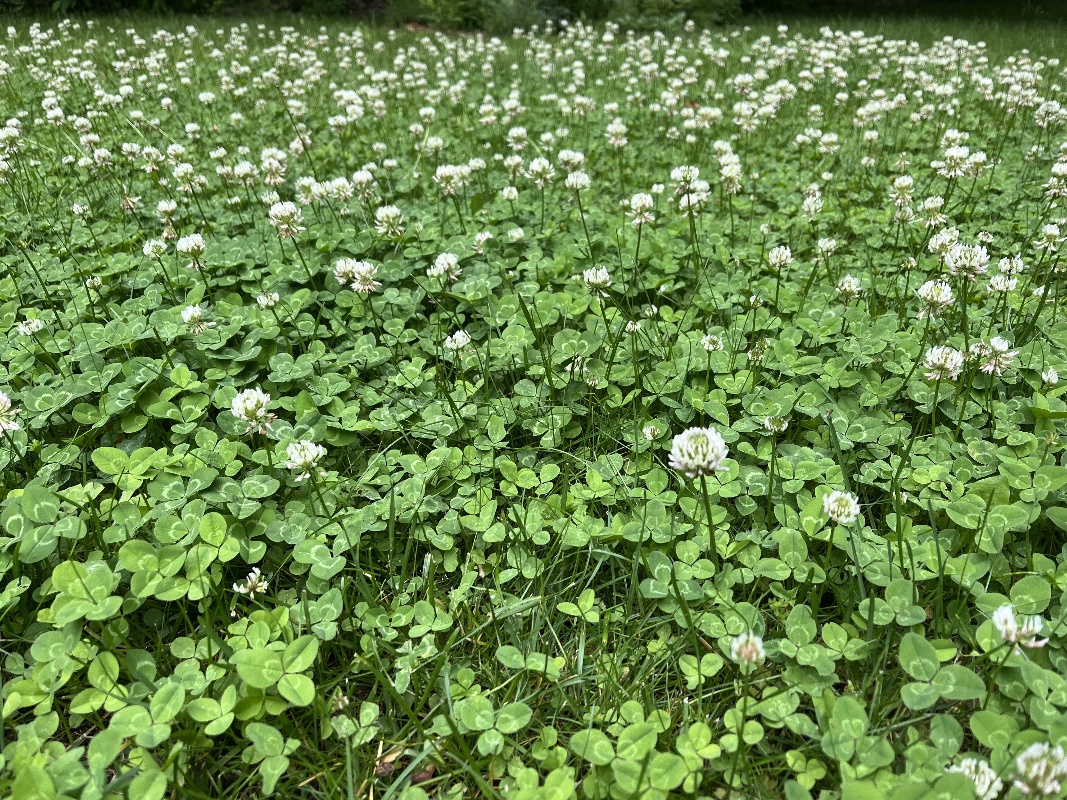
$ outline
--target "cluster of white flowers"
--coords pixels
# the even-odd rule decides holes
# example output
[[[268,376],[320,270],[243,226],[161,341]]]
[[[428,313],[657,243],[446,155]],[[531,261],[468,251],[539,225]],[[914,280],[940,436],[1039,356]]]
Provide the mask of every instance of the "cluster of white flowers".
[[[722,435],[714,428],[692,427],[675,436],[673,441],[669,459],[670,466],[684,474],[691,479],[712,474],[727,469],[724,463],[728,455],[728,449]]]
[[[606,267],[592,267],[584,270],[582,274],[582,280],[586,288],[593,294],[597,296],[605,296],[607,293],[612,283],[609,272]]]
[[[198,336],[208,329],[215,327],[216,323],[208,320],[205,316],[205,310],[198,304],[188,306],[182,310],[181,315],[184,322],[189,328],[194,335]]]
[[[427,277],[435,279],[443,279],[449,281],[455,281],[460,275],[462,270],[459,265],[459,258],[455,255],[451,253],[442,253],[436,257],[433,264],[426,271]]]
[[[320,463],[325,457],[327,453],[326,448],[309,440],[301,440],[287,445],[287,467],[296,472],[295,481],[302,481],[317,475],[324,478],[327,473],[319,467]]]
[[[959,377],[964,365],[964,354],[956,349],[949,346],[937,346],[927,350],[924,357],[925,377],[930,380],[941,381],[954,381]]]
[[[376,278],[378,273],[378,267],[366,261],[362,261],[350,258],[340,258],[334,265],[334,276],[341,285],[349,285],[352,290],[362,294],[370,293],[380,288],[381,284]]]
[[[998,607],[994,612],[991,618],[994,626],[1004,642],[1015,645],[1018,652],[1018,647],[1037,648],[1043,647],[1049,639],[1039,639],[1044,623],[1040,616],[1033,616],[1017,618],[1011,603]]]
[[[470,336],[464,330],[460,329],[447,337],[444,342],[444,347],[450,351],[457,352],[467,347],[472,341]]]
[[[234,417],[246,423],[248,432],[266,433],[275,416],[267,411],[271,399],[270,395],[256,388],[241,391],[236,394],[231,403],[231,411]]]
[[[269,582],[263,575],[259,567],[255,567],[248,574],[244,582],[238,582],[233,584],[233,591],[240,594],[248,596],[249,600],[254,600],[257,594],[261,595],[265,594],[269,586]]]
[[[1048,742],[1032,744],[1016,757],[1014,785],[1023,795],[1046,796],[1058,795],[1062,787],[1062,783],[1067,776],[1067,755],[1061,746],[1053,746]]]
[[[14,409],[10,397],[5,393],[0,390],[0,431],[12,431],[19,430],[20,426],[15,418],[18,413],[17,409]]]
[[[744,668],[750,668],[764,662],[766,655],[763,639],[751,630],[739,635],[732,640],[730,650],[731,658],[735,663]]]
[[[996,800],[1003,789],[1003,782],[986,761],[972,757],[962,759],[959,764],[948,767],[947,771],[965,775],[972,780],[975,785],[975,800]]]
[[[283,238],[292,238],[304,230],[302,213],[299,207],[294,203],[286,201],[272,204],[268,213],[268,219],[271,225],[276,229],[279,236]]]
[[[860,517],[860,506],[855,496],[848,492],[834,490],[823,496],[823,506],[824,512],[833,522],[844,525],[849,525]]]

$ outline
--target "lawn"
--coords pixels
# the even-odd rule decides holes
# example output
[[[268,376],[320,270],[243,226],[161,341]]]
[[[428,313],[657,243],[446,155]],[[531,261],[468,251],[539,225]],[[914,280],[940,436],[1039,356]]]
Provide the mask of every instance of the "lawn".
[[[0,517],[0,793],[18,799],[302,798],[592,800],[771,798],[841,800],[1061,796],[1067,773],[1067,481],[1066,322],[1067,154],[1063,20],[995,21],[874,16],[651,31],[559,24],[505,36],[379,29],[339,20],[115,17],[40,23],[11,17],[0,59]]]

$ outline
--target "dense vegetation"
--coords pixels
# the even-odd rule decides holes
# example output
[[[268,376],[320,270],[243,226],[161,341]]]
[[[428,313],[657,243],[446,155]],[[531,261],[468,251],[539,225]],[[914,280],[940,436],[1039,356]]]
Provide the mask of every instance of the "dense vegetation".
[[[0,45],[0,91],[9,117],[0,130],[0,521],[1,791],[16,798],[461,797],[567,800],[1060,796],[1067,771],[1067,550],[1063,306],[1067,155],[1062,64],[1037,54],[991,55],[984,45],[949,37],[930,46],[855,30],[634,33],[618,26],[547,25],[504,38],[240,24],[163,27],[73,22],[13,25]]]

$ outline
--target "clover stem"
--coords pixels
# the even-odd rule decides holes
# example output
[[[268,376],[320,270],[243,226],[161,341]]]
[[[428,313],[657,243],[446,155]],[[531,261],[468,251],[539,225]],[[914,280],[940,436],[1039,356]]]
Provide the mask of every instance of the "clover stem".
[[[710,554],[712,563],[718,572],[719,562],[716,539],[712,519],[711,508],[708,490],[706,484],[706,475],[700,475],[701,490],[708,528]]]

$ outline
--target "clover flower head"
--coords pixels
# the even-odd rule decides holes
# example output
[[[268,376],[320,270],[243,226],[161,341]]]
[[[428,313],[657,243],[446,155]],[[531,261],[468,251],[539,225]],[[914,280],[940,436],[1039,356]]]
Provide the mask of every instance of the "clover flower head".
[[[778,246],[773,248],[767,255],[767,262],[772,270],[778,271],[790,266],[793,261],[793,252],[783,244],[779,244]]]
[[[714,334],[706,334],[701,340],[700,344],[708,353],[721,351],[724,349],[724,345],[722,337]]]
[[[9,396],[0,390],[0,431],[13,431],[21,429],[19,423],[15,420],[18,410],[14,408]]]
[[[1003,783],[996,773],[985,760],[969,757],[961,760],[959,764],[948,767],[947,772],[964,774],[974,782],[976,800],[995,800],[1000,794],[1003,788]]]
[[[567,188],[573,191],[578,192],[584,191],[590,187],[591,181],[588,175],[583,171],[575,171],[568,174],[565,180],[565,184]]]
[[[462,270],[459,266],[459,258],[455,255],[451,253],[442,253],[435,258],[433,265],[428,268],[426,272],[427,277],[432,278],[443,278],[449,281],[455,281],[460,275]]]
[[[279,236],[283,238],[292,238],[305,229],[302,225],[303,217],[300,208],[292,202],[287,201],[272,204],[268,213],[268,219],[271,225],[276,228]]]
[[[470,336],[464,330],[460,329],[447,337],[444,342],[444,347],[453,352],[457,352],[467,347],[472,341]]]
[[[309,440],[302,440],[288,445],[286,450],[288,468],[297,472],[294,480],[301,481],[311,477],[316,474],[324,478],[327,473],[319,468],[319,464],[326,455],[326,448]]]
[[[847,274],[839,280],[836,288],[838,293],[847,300],[852,300],[858,298],[862,292],[862,286],[859,279],[849,274]]]
[[[947,282],[938,280],[931,280],[923,284],[916,292],[923,304],[918,318],[922,319],[928,317],[935,319],[942,311],[953,303],[954,297],[952,290]]]
[[[398,207],[394,205],[389,205],[378,208],[375,213],[376,228],[381,235],[391,237],[400,237],[403,233],[403,215]]]
[[[29,318],[18,322],[16,327],[19,334],[27,337],[32,336],[44,329],[45,325],[44,321],[38,318]]]
[[[1061,789],[1061,782],[1067,775],[1067,756],[1061,746],[1052,747],[1049,742],[1032,744],[1016,757],[1014,785],[1024,795],[1050,796],[1058,794]]]
[[[187,236],[181,237],[176,244],[176,249],[179,255],[189,259],[193,269],[199,270],[203,264],[202,260],[206,250],[206,244],[201,234],[194,233]]]
[[[190,329],[194,335],[198,336],[208,329],[215,327],[216,323],[212,321],[207,320],[205,316],[205,310],[198,304],[188,306],[182,310],[181,315],[184,322]]]
[[[823,497],[823,511],[836,524],[848,525],[855,521],[860,515],[860,507],[858,501],[851,493],[838,490],[834,490]]]
[[[233,591],[239,594],[248,596],[250,600],[255,598],[256,594],[265,594],[268,588],[269,584],[268,580],[263,576],[259,567],[254,567],[243,583],[239,582],[233,584]]]
[[[582,274],[582,279],[585,286],[589,291],[595,295],[602,296],[606,295],[611,285],[611,281],[610,274],[606,267],[592,267],[584,270]]]
[[[927,350],[924,359],[925,376],[930,380],[942,380],[955,381],[962,370],[964,363],[964,354],[954,348],[947,346],[937,346]]]
[[[247,432],[256,431],[260,433],[265,433],[276,416],[267,411],[271,399],[270,395],[257,388],[240,391],[233,399],[231,405],[231,411],[234,417],[247,423],[248,427]]]
[[[1047,644],[1048,640],[1038,638],[1044,624],[1043,620],[1040,616],[1016,617],[1012,604],[1008,603],[1001,606],[994,611],[991,617],[991,621],[1001,637],[1002,641],[1016,646],[1016,652],[1020,652],[1018,647],[1039,648]]]
[[[990,375],[1000,376],[1007,369],[1018,352],[1010,349],[1011,345],[1008,341],[998,336],[993,336],[987,344],[987,353],[984,363],[980,366],[980,370]]]
[[[783,417],[775,415],[765,416],[763,422],[763,426],[766,432],[774,434],[784,433],[788,426],[788,420]]]
[[[691,479],[726,470],[724,462],[728,455],[728,449],[722,436],[715,428],[692,427],[675,436],[672,445],[669,461],[671,467],[681,472]]]
[[[766,656],[765,650],[762,638],[751,631],[739,635],[733,639],[730,650],[732,661],[743,667],[750,668],[762,662]]]

